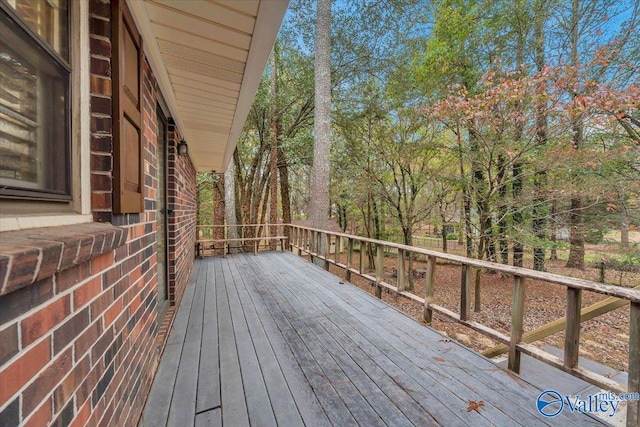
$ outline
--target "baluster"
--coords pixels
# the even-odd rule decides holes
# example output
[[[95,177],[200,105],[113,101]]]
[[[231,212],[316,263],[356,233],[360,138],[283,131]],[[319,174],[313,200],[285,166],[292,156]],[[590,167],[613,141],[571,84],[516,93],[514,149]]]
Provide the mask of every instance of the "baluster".
[[[517,349],[517,345],[521,342],[523,333],[523,324],[525,297],[526,283],[525,278],[518,276],[514,276],[514,290],[512,308],[511,333],[509,344],[508,369],[519,374],[520,372],[521,352]]]
[[[348,281],[352,280],[351,279],[351,271],[353,255],[353,243],[354,243],[352,238],[348,238],[347,247],[347,255],[346,266],[345,279]]]
[[[433,310],[429,306],[433,301],[435,286],[436,257],[430,255],[427,259],[426,283],[426,287],[424,307],[424,319],[427,324],[431,324],[433,316]]]
[[[632,302],[630,305],[630,315],[629,320],[630,328],[629,345],[628,380],[627,393],[640,393],[640,303]],[[640,400],[627,401],[627,414],[626,427],[637,427],[640,423]]]
[[[381,299],[382,295],[382,287],[381,283],[383,278],[384,258],[384,249],[382,244],[378,243],[376,246],[376,286],[375,293],[376,297]]]
[[[466,321],[470,319],[471,296],[471,292],[473,276],[473,267],[466,265],[462,265],[461,290],[460,320]]]
[[[574,368],[578,366],[579,348],[580,322],[581,301],[582,291],[579,289],[568,287],[567,292],[566,320],[565,331],[564,365],[569,368]]]
[[[405,291],[405,253],[404,249],[398,249],[397,268],[397,292]]]
[[[324,232],[326,233],[323,233],[324,237],[324,246],[323,250],[324,254],[324,269],[328,271],[329,271],[329,264],[330,250],[331,236],[328,232]]]

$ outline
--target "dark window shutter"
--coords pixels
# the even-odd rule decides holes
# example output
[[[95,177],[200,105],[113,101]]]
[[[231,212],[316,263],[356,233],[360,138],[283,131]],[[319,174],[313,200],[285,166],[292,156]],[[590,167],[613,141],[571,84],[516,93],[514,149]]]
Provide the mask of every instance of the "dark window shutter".
[[[143,58],[142,39],[136,28],[132,17],[124,0],[112,2],[112,39],[113,104],[114,182],[113,204],[114,213],[129,213],[142,212],[144,208],[143,191],[144,183],[142,162],[143,158],[142,147],[142,68]]]

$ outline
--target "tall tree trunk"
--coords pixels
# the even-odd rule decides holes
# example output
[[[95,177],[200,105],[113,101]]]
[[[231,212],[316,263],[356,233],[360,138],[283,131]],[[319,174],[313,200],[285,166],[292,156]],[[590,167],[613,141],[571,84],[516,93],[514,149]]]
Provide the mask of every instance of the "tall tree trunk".
[[[585,241],[584,221],[583,216],[584,201],[581,192],[575,187],[570,202],[569,228],[570,236],[570,251],[566,267],[580,269],[584,269]],[[576,73],[578,72],[579,58],[578,48],[579,36],[579,30],[578,25],[580,17],[579,14],[580,0],[572,0],[570,43],[571,45],[570,61]],[[575,111],[572,120],[572,126],[573,132],[572,141],[573,149],[577,151],[582,149],[584,134],[584,128],[580,114]],[[575,101],[578,96],[577,89],[571,95]],[[578,177],[574,177],[574,186],[578,187]],[[579,82],[575,82],[576,88]]]
[[[235,187],[235,164],[233,158],[229,163],[228,167],[224,174],[225,188],[225,214],[228,233],[228,239],[234,239],[238,237],[237,228],[236,206],[235,201],[236,194]],[[229,244],[229,253],[235,253],[237,242],[230,241]]]
[[[472,258],[473,242],[471,215],[471,202],[470,187],[466,182],[463,153],[462,140],[459,129],[456,134],[458,145],[458,154],[460,177],[464,184],[462,188],[463,196],[463,202],[464,229],[465,239],[466,255],[468,258]]]
[[[547,222],[548,208],[545,196],[546,178],[546,172],[543,170],[537,170],[534,178],[535,194],[532,224],[533,232],[536,238],[537,242],[533,249],[534,259],[534,269],[540,271],[545,271],[545,249],[543,243],[547,237],[546,228]],[[547,4],[547,0],[536,0],[534,4],[535,11],[534,24],[535,61],[537,72],[543,72],[545,65],[545,42],[544,27]],[[539,90],[539,98],[536,105],[536,143],[539,149],[547,144],[548,134],[547,127],[546,102],[546,97],[541,96],[543,91],[546,93],[543,82]]]
[[[498,222],[498,244],[500,256],[500,262],[504,264],[508,264],[509,253],[508,253],[507,230],[507,219],[508,215],[507,198],[507,186],[505,180],[506,168],[504,155],[499,155],[498,160],[498,192],[501,204],[497,214],[499,215]]]
[[[629,247],[629,221],[628,212],[627,208],[626,203],[621,203],[620,215],[621,223],[621,246],[625,249]]]
[[[551,211],[550,215],[551,225],[551,237],[550,239],[552,243],[552,247],[549,260],[558,260],[556,244],[557,240],[557,200],[553,197],[551,204]]]
[[[214,226],[213,239],[224,239],[225,235],[223,226],[225,223],[225,189],[224,174],[216,174],[215,172],[211,172],[212,176],[213,188],[212,197],[213,195],[213,204],[214,208],[213,213],[213,224]]]
[[[279,171],[280,187],[283,221],[284,224],[291,224],[292,220],[291,209],[290,184],[289,182],[288,165],[284,150],[281,147],[278,151],[279,164],[278,169]],[[287,245],[291,245],[290,238],[290,231],[289,227],[284,227],[284,234],[287,238]]]
[[[514,200],[516,206],[513,212],[512,216],[515,227],[521,226],[523,219],[522,212],[518,206],[520,202],[520,198],[522,194],[523,184],[523,179],[522,164],[519,160],[513,163],[512,173],[513,177],[512,189]],[[516,238],[513,244],[513,266],[523,267],[523,246],[516,232]]]
[[[331,0],[317,0],[316,36],[315,43],[315,98],[314,121],[314,145],[311,190],[310,222],[312,227],[326,230],[329,207],[329,158],[331,138],[330,116],[331,110],[331,78],[330,74],[331,52]]]
[[[270,55],[271,76],[270,77],[270,97],[271,111],[270,120],[271,134],[270,143],[269,166],[270,171],[269,178],[269,196],[270,202],[269,217],[269,221],[272,225],[269,231],[271,236],[277,235],[278,209],[277,210],[278,192],[277,186],[278,178],[277,168],[278,164],[278,147],[279,131],[278,120],[279,111],[277,105],[277,80],[276,57],[276,46],[275,43]],[[270,250],[276,250],[276,240],[270,242]]]

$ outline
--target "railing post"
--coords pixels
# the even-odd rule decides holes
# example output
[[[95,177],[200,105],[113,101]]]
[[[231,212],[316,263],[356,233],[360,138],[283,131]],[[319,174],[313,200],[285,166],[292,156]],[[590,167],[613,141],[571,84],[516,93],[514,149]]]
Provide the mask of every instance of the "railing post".
[[[629,351],[628,374],[628,380],[627,393],[640,393],[640,303],[632,302],[630,305],[630,314],[629,318],[630,322]],[[640,423],[640,400],[627,401],[627,414],[626,427],[637,427]]]
[[[471,312],[471,292],[473,276],[473,268],[468,265],[462,265],[461,286],[461,296],[460,315],[460,319],[467,322],[470,318]]]
[[[335,260],[336,264],[339,264],[340,263],[341,253],[342,237],[337,235],[336,237],[335,250]]]
[[[383,278],[384,256],[384,250],[382,244],[378,243],[376,249],[376,285],[375,294],[380,300],[382,296],[382,288],[381,283]]]
[[[512,309],[511,331],[509,345],[508,369],[519,374],[520,370],[521,352],[517,349],[517,345],[521,342],[523,333],[523,324],[525,297],[525,293],[526,283],[525,278],[518,276],[514,276],[514,289]]]
[[[352,238],[348,238],[347,247],[347,251],[346,268],[345,277],[346,281],[350,281],[351,279],[351,272],[353,253],[353,240]]]
[[[324,254],[324,269],[328,271],[329,271],[329,267],[330,247],[331,237],[329,233],[330,232],[324,232],[324,246],[323,250]]]
[[[432,324],[433,313],[432,309],[428,306],[432,303],[434,294],[435,286],[436,257],[430,255],[427,259],[426,283],[426,287],[424,307],[424,321],[428,324]]]
[[[364,273],[364,260],[366,249],[366,245],[363,245],[363,241],[359,241],[359,273],[362,274]]]
[[[565,329],[564,365],[569,368],[574,368],[578,366],[579,350],[580,318],[582,291],[579,289],[568,287],[567,292],[566,322]]]
[[[404,291],[405,283],[405,251],[402,249],[398,249],[397,276],[397,292],[401,292]]]

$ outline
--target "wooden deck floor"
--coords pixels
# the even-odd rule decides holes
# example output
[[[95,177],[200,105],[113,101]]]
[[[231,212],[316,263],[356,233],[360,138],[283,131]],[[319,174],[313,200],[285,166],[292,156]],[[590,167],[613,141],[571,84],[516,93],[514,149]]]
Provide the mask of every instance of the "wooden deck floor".
[[[140,425],[145,427],[168,426],[255,426],[272,425],[289,426],[316,425],[409,426],[413,425],[480,426],[547,425],[580,426],[600,423],[592,418],[563,411],[557,418],[545,419],[536,411],[536,398],[541,391],[474,352],[422,325],[368,294],[290,253],[267,252],[256,255],[234,255],[198,260],[175,320]],[[467,410],[471,401],[484,403],[478,410]]]

